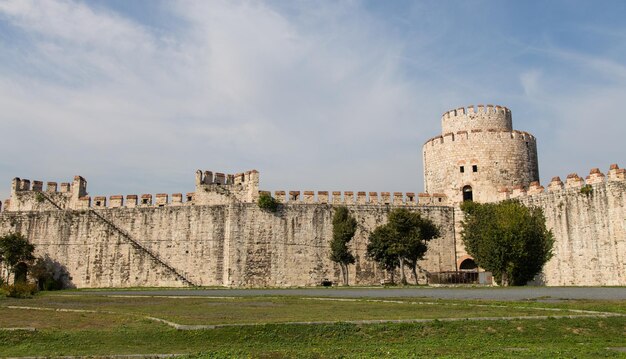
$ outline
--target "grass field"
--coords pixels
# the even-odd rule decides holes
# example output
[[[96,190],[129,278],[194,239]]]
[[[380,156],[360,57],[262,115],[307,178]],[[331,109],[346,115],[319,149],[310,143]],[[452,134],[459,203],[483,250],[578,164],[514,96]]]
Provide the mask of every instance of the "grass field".
[[[626,357],[626,316],[604,316],[600,313],[580,312],[580,310],[626,314],[626,304],[622,301],[561,301],[553,303],[532,302],[451,301],[402,298],[394,300],[303,298],[293,296],[225,298],[147,296],[139,297],[102,296],[73,291],[49,293],[25,300],[0,298],[0,356],[41,356],[173,353],[199,357],[249,357],[272,358],[295,357],[526,357]],[[173,328],[173,324],[217,327],[211,329],[181,330]],[[404,322],[364,323],[358,321],[423,320],[427,322]],[[570,315],[587,317],[561,318]],[[26,328],[22,330],[5,330],[9,328]]]

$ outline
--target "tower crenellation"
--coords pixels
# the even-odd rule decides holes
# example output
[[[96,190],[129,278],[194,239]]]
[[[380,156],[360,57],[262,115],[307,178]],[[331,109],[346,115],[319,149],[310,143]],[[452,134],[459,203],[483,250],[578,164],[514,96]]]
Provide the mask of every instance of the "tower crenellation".
[[[442,116],[442,133],[454,133],[460,130],[485,130],[492,129],[510,131],[512,130],[512,120],[511,111],[505,107],[497,105],[479,105],[475,105],[455,109],[445,112]]]

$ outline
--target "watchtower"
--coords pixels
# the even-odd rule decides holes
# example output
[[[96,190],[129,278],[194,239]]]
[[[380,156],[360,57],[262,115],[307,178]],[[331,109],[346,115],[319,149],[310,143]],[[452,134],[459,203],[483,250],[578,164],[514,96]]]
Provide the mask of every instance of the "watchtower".
[[[504,187],[511,188],[517,186],[527,187],[531,182],[539,180],[536,138],[527,132],[513,130],[511,112],[507,107],[488,105],[480,105],[455,109],[444,113],[442,117],[442,134],[427,141],[423,146],[424,180],[426,193],[445,193],[448,197],[449,203],[456,205],[466,200],[472,200],[480,202],[492,202],[498,200],[498,190]]]

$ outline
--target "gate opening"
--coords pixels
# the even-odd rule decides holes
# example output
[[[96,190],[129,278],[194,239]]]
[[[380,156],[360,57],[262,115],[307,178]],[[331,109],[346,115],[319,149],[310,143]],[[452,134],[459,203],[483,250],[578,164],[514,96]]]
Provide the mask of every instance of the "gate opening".
[[[468,185],[464,187],[463,187],[462,191],[463,195],[463,201],[473,201],[473,196],[472,187]]]
[[[464,260],[460,263],[459,270],[464,271],[473,271],[477,270],[477,266],[474,260],[470,258],[468,258]]]

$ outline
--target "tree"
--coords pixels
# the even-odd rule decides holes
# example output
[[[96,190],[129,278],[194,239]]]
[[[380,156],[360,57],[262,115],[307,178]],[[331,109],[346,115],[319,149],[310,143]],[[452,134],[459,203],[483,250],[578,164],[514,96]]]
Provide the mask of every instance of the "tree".
[[[439,236],[439,229],[433,222],[428,219],[421,217],[420,213],[416,212],[412,212],[404,208],[398,208],[391,211],[388,216],[388,223],[384,225],[377,227],[370,237],[368,248],[368,255],[373,259],[380,263],[382,267],[391,272],[393,282],[393,271],[396,267],[400,266],[401,282],[405,285],[407,281],[404,272],[404,267],[405,263],[410,264],[416,285],[418,283],[417,272],[418,263],[424,256],[427,250],[429,241]]]
[[[395,236],[391,227],[387,224],[376,227],[369,237],[369,241],[367,247],[367,256],[375,261],[386,271],[390,274],[392,283],[394,283],[394,270],[399,264],[397,253],[396,254],[394,244]]]
[[[333,218],[333,237],[330,246],[331,250],[330,259],[340,265],[344,285],[348,286],[348,265],[354,263],[355,259],[348,249],[347,245],[353,238],[356,231],[357,223],[355,219],[350,214],[346,207],[341,206],[336,208]]]
[[[497,203],[481,204],[468,201],[463,203],[461,207],[465,214],[465,218],[462,223],[463,228],[462,237],[468,252],[480,267],[492,272],[497,283],[504,286],[513,285],[524,285],[542,271],[543,266],[552,256],[552,249],[554,241],[551,231],[546,229],[545,218],[541,209],[534,207],[530,208],[525,206],[518,201],[509,200]]]
[[[0,238],[0,256],[2,262],[4,263],[7,270],[7,283],[11,273],[16,273],[16,270],[20,265],[32,263],[35,259],[34,255],[33,255],[35,247],[24,237],[18,233],[11,233]]]
[[[428,248],[428,242],[433,239],[439,237],[439,229],[431,220],[421,217],[420,213],[416,212],[411,212],[404,208],[400,208],[389,213],[389,222],[396,233],[398,244],[397,254],[398,253],[403,283],[407,283],[404,277],[404,262],[410,265],[415,282],[418,285],[417,269],[419,260],[422,260]]]

